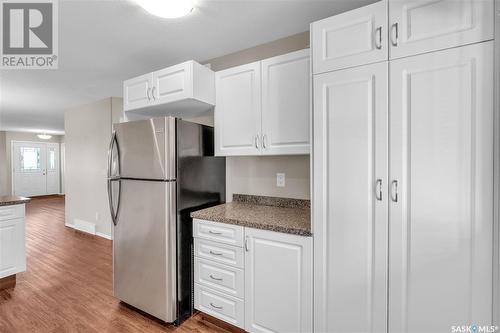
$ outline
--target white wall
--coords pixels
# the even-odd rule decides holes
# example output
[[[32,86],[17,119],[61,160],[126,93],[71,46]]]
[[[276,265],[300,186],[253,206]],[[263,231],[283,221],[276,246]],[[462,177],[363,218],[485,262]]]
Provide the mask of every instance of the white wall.
[[[112,224],[109,211],[106,182],[108,145],[111,137],[112,121],[121,119],[122,99],[112,98],[108,98],[80,107],[65,112],[65,121],[66,177],[65,181],[66,203],[66,224],[71,226],[75,225],[75,218],[86,222],[95,223],[97,233],[102,236],[110,238],[112,234]]]
[[[226,201],[232,201],[232,193],[286,197],[302,199],[310,199],[310,162],[309,155],[305,156],[277,156],[255,157],[226,157]],[[309,31],[291,36],[214,59],[204,62],[211,65],[212,70],[217,71],[287,53],[295,51],[309,47]],[[276,173],[286,173],[286,186],[282,188],[276,186]],[[205,123],[210,122],[203,118]]]

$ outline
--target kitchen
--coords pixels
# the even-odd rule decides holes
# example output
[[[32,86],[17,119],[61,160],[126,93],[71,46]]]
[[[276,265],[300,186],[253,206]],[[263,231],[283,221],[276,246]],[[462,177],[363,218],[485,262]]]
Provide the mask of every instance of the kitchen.
[[[496,332],[500,318],[498,198],[499,152],[499,29],[498,1],[458,1],[390,0],[360,3],[318,1],[308,10],[299,1],[240,3],[241,9],[286,11],[294,7],[308,29],[212,57],[190,57],[135,72],[121,80],[120,92],[64,111],[64,197],[18,197],[10,193],[0,198],[0,277],[0,331],[49,331],[352,332],[448,332],[463,328],[473,331]],[[134,13],[153,19],[186,23],[223,2],[193,2],[180,20],[154,17],[147,3]]]

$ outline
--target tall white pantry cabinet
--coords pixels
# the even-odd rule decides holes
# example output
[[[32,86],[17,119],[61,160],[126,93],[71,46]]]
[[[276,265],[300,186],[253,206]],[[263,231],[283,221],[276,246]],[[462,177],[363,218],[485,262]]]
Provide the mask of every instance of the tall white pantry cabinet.
[[[314,277],[314,332],[451,332],[452,326],[471,325],[490,326],[493,322],[493,277],[494,93],[493,0],[456,1],[452,0],[388,0],[316,22],[311,25],[313,84],[313,189]]]

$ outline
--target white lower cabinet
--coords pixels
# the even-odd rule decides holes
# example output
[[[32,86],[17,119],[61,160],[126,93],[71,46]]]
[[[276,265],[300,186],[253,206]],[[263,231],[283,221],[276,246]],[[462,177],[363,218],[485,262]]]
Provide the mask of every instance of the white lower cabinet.
[[[16,205],[0,207],[0,278],[2,278],[13,275],[26,270],[25,243],[24,204],[20,205]]]
[[[247,241],[247,250],[245,258],[245,329],[249,332],[312,332],[312,324],[313,320],[312,307],[312,238],[254,229],[246,228],[245,233]]]
[[[200,220],[194,219],[194,245],[195,249],[194,272],[195,308],[203,312],[250,332],[312,332],[313,315],[312,310],[312,238]],[[233,233],[226,233],[224,238],[216,239],[212,238],[214,232],[220,232],[228,228],[232,229]],[[238,241],[243,233],[245,238],[244,245]],[[229,245],[232,236],[236,245]],[[202,232],[198,232],[204,228],[210,228]]]

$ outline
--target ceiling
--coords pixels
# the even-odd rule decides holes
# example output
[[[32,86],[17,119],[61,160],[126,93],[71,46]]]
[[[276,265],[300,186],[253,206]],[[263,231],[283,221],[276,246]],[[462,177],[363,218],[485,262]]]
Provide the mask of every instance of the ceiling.
[[[121,97],[123,80],[187,60],[193,59],[200,62],[308,30],[310,22],[371,3],[377,0],[225,0],[198,0],[196,9],[186,17],[170,20],[152,16],[130,1],[122,0],[86,1],[59,0],[59,70],[4,70],[0,72],[0,130],[60,133],[64,132],[63,115],[65,110],[110,96]]]

